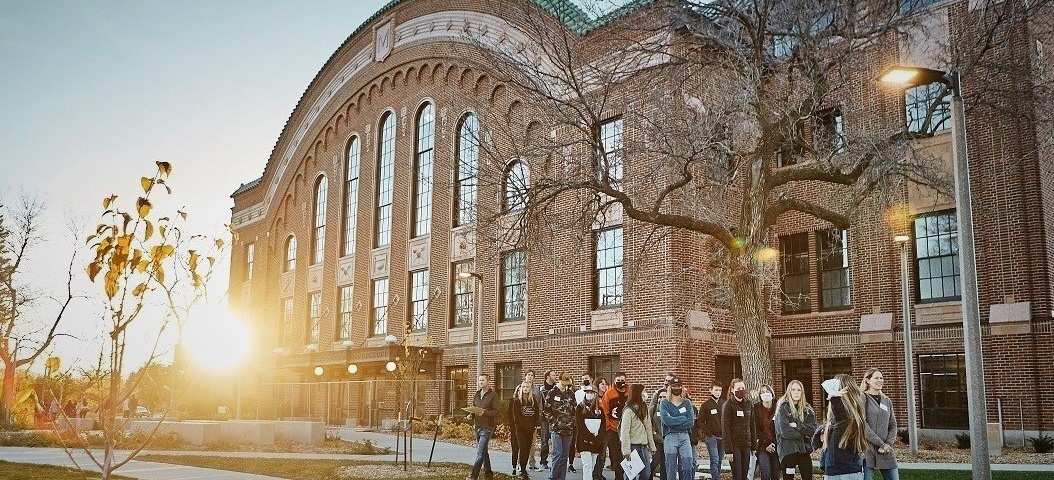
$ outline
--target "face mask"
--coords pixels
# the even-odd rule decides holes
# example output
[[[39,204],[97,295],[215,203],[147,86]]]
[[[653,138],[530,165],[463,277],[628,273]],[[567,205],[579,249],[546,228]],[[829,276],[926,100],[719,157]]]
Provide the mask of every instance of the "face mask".
[[[591,384],[591,381],[587,379],[584,380],[583,379],[581,384],[584,386],[587,386]]]
[[[739,400],[743,400],[745,399],[747,394],[746,390],[739,390],[734,392],[734,396]]]
[[[616,381],[615,384],[616,388],[620,390],[624,390],[626,387],[626,383],[623,381]]]
[[[771,402],[773,398],[773,394],[771,393],[766,392],[760,394],[760,399],[765,402]]]
[[[586,393],[585,395],[585,399],[591,401],[595,399],[596,395],[592,393]]]
[[[683,389],[681,388],[671,388],[670,392],[672,395],[679,396],[683,393]]]

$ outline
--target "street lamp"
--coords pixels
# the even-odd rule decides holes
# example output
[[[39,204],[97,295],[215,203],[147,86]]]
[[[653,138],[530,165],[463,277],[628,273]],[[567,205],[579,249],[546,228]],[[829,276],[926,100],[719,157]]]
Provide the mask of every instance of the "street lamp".
[[[482,286],[483,280],[480,274],[473,272],[463,272],[458,273],[458,277],[465,279],[472,277],[474,280],[474,298],[476,305],[476,314],[474,324],[476,331],[477,344],[476,349],[477,360],[476,363],[476,374],[477,378],[483,374],[483,347],[483,313]]]
[[[895,65],[885,70],[879,77],[880,81],[915,86],[936,82],[946,85],[951,91],[952,139],[956,209],[958,228],[959,257],[962,287],[962,303],[968,406],[971,443],[971,462],[973,466],[973,479],[986,479],[991,477],[988,447],[986,402],[981,337],[979,301],[977,284],[969,169],[964,111],[959,72]]]
[[[910,451],[912,455],[917,455],[918,449],[917,424],[914,385],[913,348],[912,323],[910,303],[909,270],[908,271],[909,250],[911,243],[911,237],[907,235],[896,235],[893,240],[901,246],[901,272],[904,331],[905,384],[907,399],[907,428]]]

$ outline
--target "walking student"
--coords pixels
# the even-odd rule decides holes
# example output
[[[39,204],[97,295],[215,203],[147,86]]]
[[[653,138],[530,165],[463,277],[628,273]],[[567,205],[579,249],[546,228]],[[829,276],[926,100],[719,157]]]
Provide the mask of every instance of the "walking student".
[[[824,450],[821,461],[827,480],[863,480],[861,456],[866,449],[864,409],[860,391],[850,375],[840,374],[834,378],[836,384],[835,388],[825,388],[828,394],[829,402],[827,414],[828,426],[824,433]]]
[[[540,445],[540,457],[539,459],[540,467],[545,470],[550,470],[550,466],[549,462],[550,452],[551,433],[549,427],[549,422],[542,420],[539,431]],[[555,370],[547,370],[542,384],[539,386],[537,394],[543,403],[543,412],[546,410],[545,402],[547,401],[549,392],[556,387],[557,380]]]
[[[603,461],[599,459],[604,450],[603,431],[603,425],[604,415],[599,406],[599,400],[596,391],[592,385],[582,385],[583,398],[576,408],[576,416],[575,429],[576,433],[575,446],[581,458],[583,480],[604,480],[603,473]]]
[[[724,456],[722,441],[721,411],[723,407],[722,393],[724,388],[715,381],[709,391],[709,397],[700,406],[700,413],[697,419],[708,453],[711,478],[716,479],[720,478],[721,463]]]
[[[671,380],[676,376],[671,373],[666,373],[664,380],[663,385],[656,390],[649,399],[649,413],[652,418],[653,434],[656,447],[656,452],[652,459],[652,468],[660,472],[659,476],[660,480],[667,480],[667,472],[665,468],[665,451],[663,445],[663,441],[661,424],[658,407],[661,400],[667,398]]]
[[[779,464],[776,447],[776,436],[774,424],[775,409],[774,392],[770,385],[762,385],[759,389],[759,402],[754,405],[752,413],[757,437],[757,467],[760,471],[762,480],[776,480],[780,477]]]
[[[747,390],[742,379],[736,378],[731,381],[729,388],[729,395],[722,408],[722,441],[726,458],[730,464],[733,480],[747,480],[751,451],[756,449],[756,437],[755,427],[751,417],[752,410],[750,402],[747,398]]]
[[[690,431],[694,426],[696,417],[695,409],[690,400],[686,398],[683,386],[678,378],[672,377],[669,382],[667,398],[660,401],[658,406],[660,421],[660,428],[663,441],[666,477],[671,480],[694,480],[694,449],[691,444]]]
[[[614,377],[614,385],[602,396],[601,407],[605,415],[605,432],[608,457],[617,480],[623,480],[625,476],[621,464],[623,446],[620,439],[619,430],[624,408],[629,396],[629,386],[625,372],[617,372]]]
[[[814,411],[805,398],[803,384],[797,380],[792,380],[787,386],[784,394],[777,404],[775,420],[775,427],[777,438],[777,449],[783,480],[794,480],[796,470],[801,476],[802,480],[812,480],[812,461],[810,455],[812,451],[812,437],[816,429],[816,420]]]
[[[890,398],[883,393],[884,379],[882,372],[875,368],[871,368],[866,373],[859,389],[864,390],[865,418],[865,436],[867,443],[862,471],[866,479],[873,479],[873,471],[878,469],[881,473],[883,480],[899,480],[899,472],[892,444],[897,440],[897,424]]]
[[[568,455],[570,450],[575,419],[575,403],[569,374],[564,372],[559,375],[559,381],[553,389],[549,390],[545,405],[544,415],[548,421],[552,439],[553,456],[552,461],[552,480],[565,480],[568,462]]]
[[[473,414],[473,419],[477,449],[477,456],[468,479],[475,480],[479,478],[481,467],[487,480],[493,479],[493,474],[488,447],[494,431],[497,413],[497,399],[495,393],[491,388],[489,375],[481,374],[478,378],[478,389],[473,398],[472,405],[483,410],[481,414]]]
[[[651,456],[656,450],[652,433],[651,418],[648,414],[646,405],[643,398],[644,384],[632,384],[625,406],[618,434],[620,438],[622,458],[629,460],[632,452],[636,452],[640,457],[644,465],[643,469],[636,475],[636,480],[651,480]],[[616,457],[612,457],[614,462]]]
[[[527,461],[530,456],[535,431],[540,421],[540,403],[532,393],[531,385],[525,380],[519,388],[515,396],[510,403],[510,416],[513,420],[512,438],[516,440],[512,453],[513,463],[513,475],[516,476],[518,464],[520,476],[524,479],[528,478],[527,467]]]

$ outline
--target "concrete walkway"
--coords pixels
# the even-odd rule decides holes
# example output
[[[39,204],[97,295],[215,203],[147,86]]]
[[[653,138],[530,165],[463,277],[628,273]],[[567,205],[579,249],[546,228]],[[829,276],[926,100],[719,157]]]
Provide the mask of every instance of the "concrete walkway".
[[[121,475],[147,480],[281,480],[275,477],[133,460],[116,472]],[[395,461],[395,455],[352,455],[309,453],[231,452],[174,451],[145,451],[141,454],[163,454],[241,458],[276,458],[334,460]],[[475,458],[475,447],[443,442],[437,442],[433,453],[431,439],[414,438],[412,450],[414,463],[427,463],[430,453],[434,463],[458,463],[471,464]],[[0,459],[11,462],[45,464],[73,467],[73,463],[63,450],[54,448],[0,447]],[[396,438],[393,434],[359,431],[352,429],[337,429],[336,433],[345,440],[363,441],[368,440],[380,447],[388,447],[395,450]],[[1054,472],[1054,464],[993,464],[992,470],[1009,471]],[[901,463],[901,469],[940,470],[971,470],[971,464]],[[491,449],[492,466],[495,472],[511,474],[511,453]],[[83,468],[97,471],[84,452],[74,452],[74,457]],[[547,480],[549,471],[529,472],[531,480]],[[567,474],[568,480],[583,480],[580,472]],[[605,478],[613,479],[613,472],[605,469]],[[698,479],[710,477],[700,471],[696,473]],[[576,460],[575,467],[580,467],[580,461]]]

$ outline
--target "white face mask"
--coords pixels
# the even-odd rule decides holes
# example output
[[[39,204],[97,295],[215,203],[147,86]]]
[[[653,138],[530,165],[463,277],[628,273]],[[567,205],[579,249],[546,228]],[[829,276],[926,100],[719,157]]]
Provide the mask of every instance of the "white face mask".
[[[586,393],[585,396],[586,399],[591,401],[595,399],[596,395],[592,393]]]
[[[773,394],[768,392],[765,392],[760,394],[760,399],[764,402],[769,402],[773,400]]]

